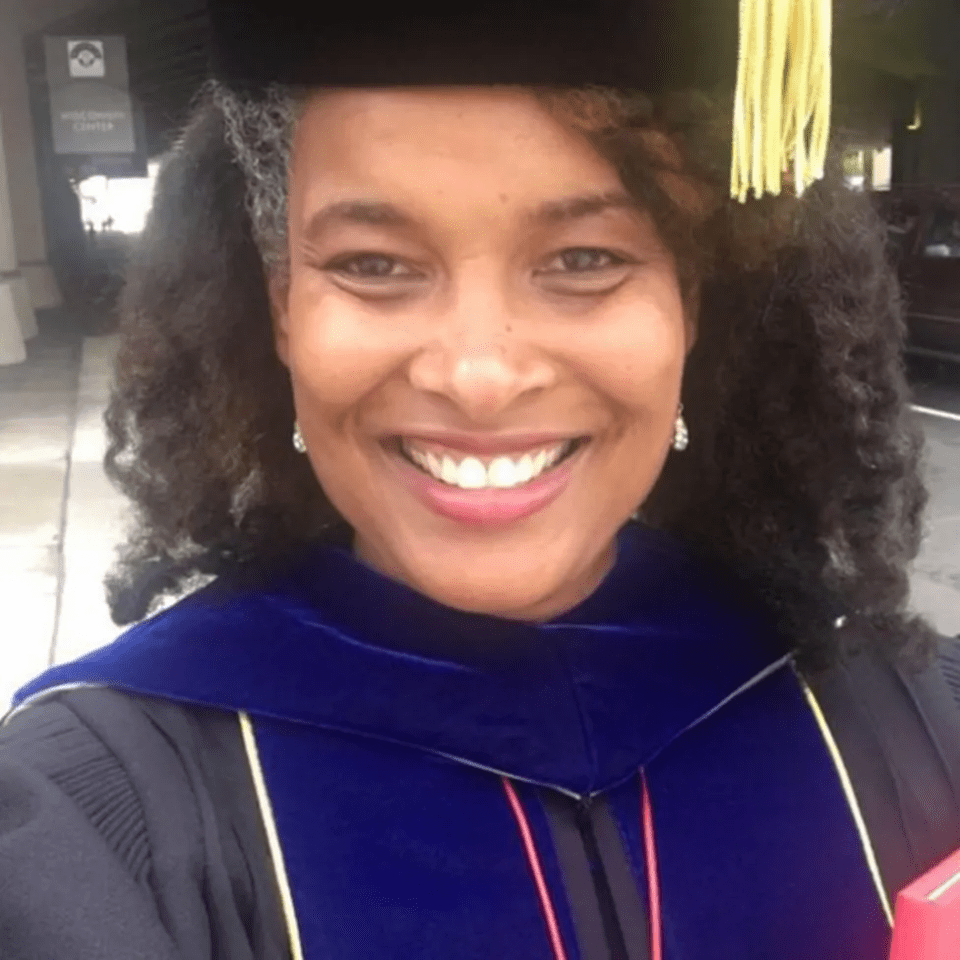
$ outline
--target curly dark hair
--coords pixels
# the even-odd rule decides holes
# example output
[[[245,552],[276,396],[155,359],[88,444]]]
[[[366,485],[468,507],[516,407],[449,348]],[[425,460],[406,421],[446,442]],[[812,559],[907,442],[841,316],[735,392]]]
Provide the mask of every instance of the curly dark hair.
[[[844,188],[835,154],[825,177],[802,195],[728,201],[729,126],[725,107],[699,93],[652,99],[631,91],[540,91],[544,103],[565,113],[618,168],[625,186],[650,210],[681,267],[681,283],[700,285],[699,337],[684,374],[683,401],[693,440],[687,453],[671,457],[643,509],[644,521],[674,532],[742,577],[773,611],[782,632],[810,663],[824,663],[852,643],[902,656],[932,649],[933,632],[922,620],[907,614],[908,565],[919,549],[926,494],[920,475],[921,435],[909,409],[902,357],[904,332],[899,287],[886,258],[883,227],[868,201]],[[151,216],[122,303],[123,338],[109,410],[107,472],[136,506],[137,526],[107,587],[116,623],[138,620],[195,579],[274,565],[312,541],[344,536],[344,522],[326,499],[307,462],[291,446],[294,411],[288,373],[275,354],[265,275],[282,261],[284,202],[266,169],[284,169],[284,98],[275,92],[264,99],[211,87],[198,102],[192,120],[160,173]],[[696,216],[668,193],[660,176],[671,164],[650,143],[651,131],[678,146],[685,173],[718,199],[710,215]]]

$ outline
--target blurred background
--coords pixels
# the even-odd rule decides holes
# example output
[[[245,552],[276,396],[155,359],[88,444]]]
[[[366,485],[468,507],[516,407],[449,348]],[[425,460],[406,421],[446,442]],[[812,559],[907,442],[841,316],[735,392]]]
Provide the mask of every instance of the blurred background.
[[[116,347],[116,305],[127,263],[150,209],[152,186],[164,154],[173,145],[207,71],[203,0],[165,0],[161,3],[108,0],[0,0],[0,703],[7,703],[14,689],[47,666],[108,642],[119,632],[107,615],[101,583],[127,523],[126,507],[107,482],[100,467],[105,448],[102,420]],[[868,193],[887,224],[890,257],[901,277],[909,310],[910,341],[907,354],[916,412],[927,436],[927,474],[932,496],[923,551],[913,571],[913,605],[947,635],[960,635],[960,55],[960,0],[836,0],[834,121],[848,188]],[[712,8],[726,3],[735,19],[736,0],[695,0]]]

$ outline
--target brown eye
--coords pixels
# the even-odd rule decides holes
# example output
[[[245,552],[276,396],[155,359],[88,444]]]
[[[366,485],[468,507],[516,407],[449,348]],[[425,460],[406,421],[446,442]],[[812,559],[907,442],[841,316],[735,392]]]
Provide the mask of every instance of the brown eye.
[[[636,260],[603,248],[569,248],[556,253],[544,267],[535,272],[545,290],[555,293],[576,296],[594,296],[613,292],[629,279],[638,264]]]
[[[621,266],[627,263],[626,259],[608,250],[597,248],[571,248],[556,255],[549,265],[543,272],[548,273],[581,273],[602,270]]]
[[[351,279],[364,280],[403,279],[417,276],[394,258],[385,255],[373,253],[362,253],[338,259],[330,263],[327,268]]]

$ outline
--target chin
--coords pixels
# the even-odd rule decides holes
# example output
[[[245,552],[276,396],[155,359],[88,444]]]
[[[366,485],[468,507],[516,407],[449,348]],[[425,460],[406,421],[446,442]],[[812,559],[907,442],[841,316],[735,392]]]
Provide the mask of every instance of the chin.
[[[450,566],[422,568],[406,580],[419,591],[444,606],[472,613],[525,621],[545,621],[561,614],[575,605],[591,592],[595,585],[581,586],[582,574],[577,568],[561,562],[547,563],[541,557],[531,565],[466,562],[456,568],[452,578]]]
[[[403,530],[397,537],[377,542],[359,537],[354,549],[365,563],[441,605],[465,612],[529,622],[546,622],[572,609],[593,593],[615,560],[615,528],[608,537],[585,537],[577,530],[559,530],[552,525],[533,534],[516,531],[470,538],[468,530],[451,537],[446,530],[441,536],[425,535],[423,531]]]
[[[470,613],[520,620],[549,619],[552,613],[541,615],[539,610],[546,610],[555,591],[550,585],[535,585],[525,584],[519,589],[515,578],[505,578],[502,573],[491,575],[489,579],[470,577],[455,584],[444,582],[428,589],[425,584],[421,591],[443,605]]]

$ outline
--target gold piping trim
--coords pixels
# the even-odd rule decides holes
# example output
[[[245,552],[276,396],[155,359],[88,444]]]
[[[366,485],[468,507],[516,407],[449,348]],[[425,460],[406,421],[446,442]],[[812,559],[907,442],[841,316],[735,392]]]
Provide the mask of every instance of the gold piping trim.
[[[293,960],[304,960],[297,917],[272,807],[262,770],[254,729],[249,717],[245,712],[240,712],[238,716],[244,744],[252,776],[277,882]]]
[[[834,764],[859,835],[860,840],[872,879],[889,925],[893,926],[894,921],[892,909],[881,876],[875,853],[855,792],[848,770],[821,708],[812,690],[802,676],[798,672],[797,676],[805,697],[818,725]]]
[[[958,872],[935,888],[927,897],[927,901],[937,901],[943,894],[947,892],[960,882],[960,872]]]

